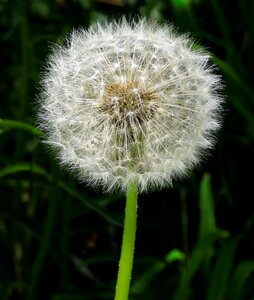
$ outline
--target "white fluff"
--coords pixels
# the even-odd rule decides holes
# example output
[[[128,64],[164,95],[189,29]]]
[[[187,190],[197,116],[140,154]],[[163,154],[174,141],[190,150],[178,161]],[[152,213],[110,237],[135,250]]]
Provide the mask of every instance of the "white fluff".
[[[159,24],[142,19],[131,22],[122,19],[117,22],[100,24],[88,30],[74,31],[67,41],[66,45],[56,47],[48,62],[42,83],[42,92],[38,99],[40,106],[38,117],[38,125],[46,134],[48,143],[57,149],[61,163],[77,173],[82,181],[96,187],[100,187],[107,192],[114,190],[125,191],[130,180],[136,180],[140,192],[156,187],[161,188],[171,184],[172,179],[182,175],[196,164],[204,150],[211,147],[213,143],[213,134],[219,126],[218,115],[220,109],[221,97],[217,94],[220,87],[220,76],[213,74],[213,68],[208,64],[209,54],[201,50],[193,49],[193,42],[188,36],[176,34],[171,26]]]

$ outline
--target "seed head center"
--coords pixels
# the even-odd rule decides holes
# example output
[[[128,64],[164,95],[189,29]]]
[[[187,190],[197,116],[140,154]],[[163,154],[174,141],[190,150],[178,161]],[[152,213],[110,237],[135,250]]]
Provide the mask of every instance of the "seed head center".
[[[158,103],[159,97],[157,93],[152,89],[137,81],[128,81],[124,83],[113,83],[105,86],[104,95],[100,104],[100,109],[109,115],[110,119],[113,123],[118,122],[128,122],[132,121],[142,123],[145,121],[147,121],[153,117],[158,107]]]

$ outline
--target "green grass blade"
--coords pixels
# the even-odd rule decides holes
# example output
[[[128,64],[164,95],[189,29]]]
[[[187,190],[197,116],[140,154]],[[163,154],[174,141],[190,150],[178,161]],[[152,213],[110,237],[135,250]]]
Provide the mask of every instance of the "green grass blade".
[[[236,269],[233,276],[232,282],[230,286],[229,293],[229,299],[234,300],[242,300],[243,298],[244,288],[247,281],[254,272],[254,260],[247,260],[242,262],[241,262]]]
[[[3,129],[8,130],[13,129],[24,130],[36,136],[41,136],[42,134],[42,132],[37,128],[30,124],[23,122],[15,120],[4,119],[0,119],[0,128]]]
[[[216,233],[210,234],[205,237],[204,238],[199,240],[196,245],[190,256],[186,266],[182,273],[179,285],[175,294],[174,300],[183,300],[188,299],[188,296],[190,292],[190,284],[193,277],[200,267],[202,263],[206,257],[207,253],[211,248],[214,242],[224,237],[224,235],[222,231],[217,231]]]
[[[238,238],[235,238],[230,241],[223,247],[215,264],[213,269],[212,276],[210,281],[210,285],[208,288],[207,300],[223,300],[225,299],[227,287],[230,275],[234,261],[234,255],[238,245]]]
[[[95,203],[76,190],[69,185],[62,181],[59,182],[59,187],[66,191],[67,193],[76,198],[80,200],[85,206],[94,211],[110,223],[117,226],[122,227],[123,225],[120,219],[119,217],[119,219],[104,208],[99,206]],[[9,175],[14,174],[21,172],[26,172],[26,171],[35,173],[36,174],[44,176],[48,181],[52,181],[52,178],[44,169],[37,165],[29,163],[23,162],[7,166],[1,169],[0,170],[0,178],[2,178]]]
[[[151,284],[153,280],[155,280],[162,271],[170,264],[176,261],[182,261],[185,257],[184,253],[177,249],[172,249],[165,257],[165,261],[163,261],[159,260],[152,264],[142,275],[138,277],[136,281],[132,284],[131,293],[135,295],[139,295],[145,292]]]
[[[39,249],[31,268],[30,276],[29,287],[27,291],[27,295],[26,300],[33,300],[37,298],[37,287],[38,287],[41,274],[47,255],[50,245],[52,239],[55,231],[54,229],[58,214],[58,208],[60,199],[58,197],[59,193],[57,193],[57,182],[59,177],[57,175],[57,171],[55,171],[52,177],[51,188],[51,195],[48,206],[48,211],[46,217],[44,221],[44,230]]]
[[[172,249],[165,257],[165,259],[167,263],[171,263],[177,261],[183,261],[185,258],[185,254],[181,251],[177,249]]]
[[[199,237],[202,238],[208,234],[211,233],[216,232],[216,219],[215,217],[213,200],[211,182],[211,178],[210,174],[206,173],[203,177],[200,184],[200,201],[199,205],[200,213],[199,234]]]
[[[253,90],[250,87],[241,77],[231,64],[223,60],[211,53],[212,59],[213,60],[215,64],[217,64],[226,76],[227,76],[243,90],[244,90],[244,92],[250,96],[254,95],[253,94]]]
[[[155,263],[146,270],[133,284],[131,290],[131,294],[135,295],[139,295],[145,292],[150,285],[153,280],[165,269],[167,265],[165,262],[161,261],[158,261]]]
[[[26,171],[30,172],[47,177],[48,177],[48,175],[44,169],[37,165],[25,162],[22,162],[18,163],[4,167],[5,168],[0,169],[0,178],[13,174],[15,174],[21,172],[26,172]]]
[[[217,0],[212,0],[211,3],[211,5],[214,11],[214,15],[220,28],[222,34],[225,42],[225,45],[230,53],[234,50],[233,45],[232,39],[231,37],[230,28],[226,19],[225,16],[224,11],[223,13],[222,8],[219,4]]]
[[[78,199],[87,207],[92,210],[96,212],[106,220],[110,223],[116,226],[123,227],[123,223],[121,220],[111,213],[104,208],[100,207],[94,203],[89,199],[88,199],[82,194],[71,187],[64,182],[61,181],[59,184],[62,189],[63,189],[71,195]]]
[[[108,299],[112,300],[113,298],[113,294],[110,292],[94,292],[96,293],[89,294],[89,293],[77,295],[73,294],[66,294],[60,295],[62,294],[57,295],[53,295],[50,299],[51,300],[93,300],[104,299]]]
[[[192,9],[192,5],[193,3],[189,0],[171,0],[171,4],[175,15],[179,24],[186,26],[184,27],[189,27],[193,32],[197,32],[199,30],[196,17],[193,12]]]

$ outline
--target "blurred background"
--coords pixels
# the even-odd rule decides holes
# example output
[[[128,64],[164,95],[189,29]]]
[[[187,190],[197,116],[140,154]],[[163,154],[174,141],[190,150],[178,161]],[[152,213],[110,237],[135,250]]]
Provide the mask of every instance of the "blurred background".
[[[55,158],[41,142],[41,133],[34,125],[37,108],[35,102],[41,72],[52,43],[58,43],[74,28],[84,27],[106,18],[115,19],[123,15],[144,16],[163,22],[173,22],[180,32],[190,32],[193,37],[213,54],[213,62],[217,64],[225,86],[223,92],[225,96],[223,128],[218,135],[218,141],[210,156],[184,180],[175,182],[173,188],[139,196],[137,240],[130,299],[150,300],[155,299],[189,300],[194,299],[217,300],[254,300],[254,217],[253,177],[254,167],[254,89],[253,85],[254,63],[254,21],[254,1],[242,0],[93,0],[0,0],[0,30],[1,34],[0,126],[0,300],[32,300],[48,299],[52,300],[113,299],[121,245],[123,217],[125,204],[124,195],[103,195],[79,183],[64,170],[59,167]]]

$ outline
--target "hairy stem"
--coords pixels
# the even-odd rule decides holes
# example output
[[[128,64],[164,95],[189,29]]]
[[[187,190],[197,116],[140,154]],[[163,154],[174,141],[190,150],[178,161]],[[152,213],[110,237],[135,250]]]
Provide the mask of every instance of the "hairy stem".
[[[126,202],[125,217],[123,235],[122,247],[119,265],[118,277],[117,280],[115,296],[115,300],[127,300],[128,298],[130,285],[133,262],[135,243],[136,232],[137,212],[137,196],[138,192],[136,183],[131,182],[127,189]]]

